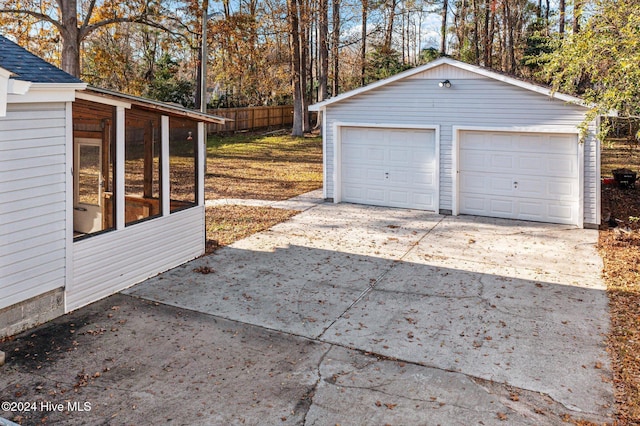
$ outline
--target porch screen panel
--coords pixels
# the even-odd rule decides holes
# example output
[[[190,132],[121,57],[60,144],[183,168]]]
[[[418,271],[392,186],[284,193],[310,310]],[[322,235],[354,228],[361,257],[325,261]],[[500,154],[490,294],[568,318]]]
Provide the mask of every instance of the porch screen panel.
[[[169,162],[170,184],[171,212],[177,211],[197,205],[197,176],[198,130],[197,122],[187,119],[181,119],[172,117],[170,120],[169,131]]]
[[[74,200],[73,207],[74,229],[74,239],[80,239],[109,230],[115,229],[115,187],[114,183],[115,165],[115,108],[78,99],[73,104],[73,162]]]
[[[126,110],[125,161],[125,224],[131,224],[141,220],[162,215],[160,182],[161,146],[160,118],[155,114],[132,110]]]

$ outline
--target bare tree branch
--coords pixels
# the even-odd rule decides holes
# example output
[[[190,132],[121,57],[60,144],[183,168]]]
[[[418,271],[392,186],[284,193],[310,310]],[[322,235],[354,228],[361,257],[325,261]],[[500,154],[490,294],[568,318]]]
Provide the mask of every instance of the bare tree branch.
[[[37,12],[27,10],[7,9],[0,9],[0,14],[26,15],[34,17],[40,20],[48,22],[55,26],[58,30],[63,31],[63,27],[60,22],[45,14]]]
[[[180,37],[190,42],[189,37],[179,32],[173,30],[162,24],[149,20],[143,16],[131,16],[129,17],[113,18],[100,21],[91,25],[83,26],[80,30],[80,39],[84,39],[92,32],[102,27],[119,23],[138,23],[162,30],[174,36]]]
[[[96,0],[91,0],[87,13],[83,22],[81,26],[81,28],[84,28],[88,26],[89,24],[90,19],[93,13],[94,8],[95,6]]]

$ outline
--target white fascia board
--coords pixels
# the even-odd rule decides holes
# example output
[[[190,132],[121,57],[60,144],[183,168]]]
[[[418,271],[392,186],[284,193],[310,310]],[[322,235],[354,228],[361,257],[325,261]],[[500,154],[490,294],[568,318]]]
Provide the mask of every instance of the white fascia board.
[[[71,102],[75,100],[76,96],[76,91],[86,89],[86,83],[66,83],[62,84],[48,83],[32,83],[27,93],[21,95],[13,94],[9,94],[8,99],[8,103],[34,103],[57,102]]]
[[[79,99],[93,102],[105,105],[115,106],[118,107],[122,107],[126,109],[131,109],[131,103],[111,98],[91,94],[84,91],[80,91],[76,93],[76,98]]]
[[[32,85],[31,82],[12,79],[9,79],[8,84],[8,93],[16,95],[25,95],[30,89]]]
[[[555,92],[548,88],[524,81],[505,75],[498,73],[482,67],[446,58],[441,58],[446,60],[440,63],[445,63],[485,77],[500,81],[528,90],[551,97],[552,98],[579,105],[589,109],[589,107],[583,99],[557,92]]]
[[[309,106],[309,111],[318,111],[323,107],[352,97],[411,76],[420,73],[424,72],[441,65],[446,64],[455,67],[489,78],[509,84],[547,96],[551,98],[560,100],[587,108],[592,108],[585,101],[579,98],[553,91],[548,88],[530,83],[492,71],[488,69],[458,61],[450,58],[443,57],[421,66],[403,72],[360,88],[350,91],[316,104]]]
[[[9,76],[7,75],[0,74],[0,117],[5,117],[7,112],[8,91],[9,81]],[[0,69],[1,72],[5,70]]]

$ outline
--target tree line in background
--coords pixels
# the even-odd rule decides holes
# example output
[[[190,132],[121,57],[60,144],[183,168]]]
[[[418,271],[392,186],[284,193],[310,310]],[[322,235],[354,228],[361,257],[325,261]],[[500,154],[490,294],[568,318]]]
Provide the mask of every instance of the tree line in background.
[[[608,109],[621,109],[629,115],[638,114],[638,73],[640,0],[383,0],[223,0],[211,3],[204,14],[201,0],[4,0],[0,13],[0,27],[6,36],[92,85],[193,107],[197,105],[203,16],[207,16],[207,86],[211,92],[209,107],[295,104],[294,134],[310,129],[305,112],[309,104],[392,75],[444,55],[556,87],[567,92],[586,96],[589,101],[605,102]],[[611,89],[616,91],[600,98],[600,94]],[[620,69],[609,76],[614,65]]]

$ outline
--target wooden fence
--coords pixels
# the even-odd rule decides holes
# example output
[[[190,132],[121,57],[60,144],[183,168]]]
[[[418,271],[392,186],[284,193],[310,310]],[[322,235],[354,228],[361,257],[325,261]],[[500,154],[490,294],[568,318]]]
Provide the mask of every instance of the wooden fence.
[[[241,131],[272,127],[284,127],[293,124],[293,106],[272,106],[270,107],[256,107],[234,108],[208,109],[208,113],[234,120],[225,123],[224,125],[218,124],[209,124],[208,130],[210,133],[223,132],[230,132]]]

